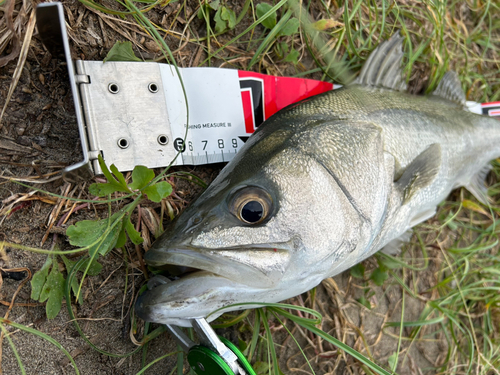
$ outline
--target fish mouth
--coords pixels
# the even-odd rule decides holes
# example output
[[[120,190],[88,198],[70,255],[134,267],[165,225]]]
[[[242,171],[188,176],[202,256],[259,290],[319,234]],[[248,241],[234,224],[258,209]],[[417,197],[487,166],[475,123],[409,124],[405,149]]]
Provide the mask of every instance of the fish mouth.
[[[149,290],[138,298],[135,310],[138,316],[147,321],[184,326],[191,326],[190,319],[207,316],[211,321],[223,312],[209,315],[220,308],[227,311],[240,309],[242,307],[225,309],[229,305],[251,301],[266,302],[276,299],[276,293],[280,288],[280,282],[287,268],[290,258],[290,245],[286,243],[273,245],[253,245],[245,247],[216,249],[203,249],[186,246],[166,249],[154,247],[144,254],[148,265],[161,268],[167,266],[187,267],[189,271],[172,281],[162,277],[163,282],[153,281],[148,283]]]
[[[290,243],[281,243],[269,245],[271,244],[240,246],[236,248],[220,248],[216,249],[198,248],[191,246],[180,246],[173,248],[151,248],[145,255],[145,259],[148,265],[162,269],[167,269],[172,266],[187,272],[180,272],[179,279],[191,277],[195,274],[201,272],[209,273],[229,280],[229,281],[255,288],[272,288],[279,282],[287,267],[290,260]]]

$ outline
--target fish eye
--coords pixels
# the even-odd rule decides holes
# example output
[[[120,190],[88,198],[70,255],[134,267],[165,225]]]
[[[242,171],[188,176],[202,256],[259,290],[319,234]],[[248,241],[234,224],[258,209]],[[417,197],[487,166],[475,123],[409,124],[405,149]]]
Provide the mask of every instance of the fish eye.
[[[230,212],[241,221],[247,224],[256,224],[260,223],[270,216],[272,209],[272,200],[269,194],[264,189],[256,187],[246,187],[237,191],[232,197],[229,206]]]
[[[264,213],[264,209],[262,205],[259,201],[255,200],[252,200],[245,204],[242,208],[240,214],[241,218],[245,221],[249,223],[255,223],[261,220],[262,217]]]

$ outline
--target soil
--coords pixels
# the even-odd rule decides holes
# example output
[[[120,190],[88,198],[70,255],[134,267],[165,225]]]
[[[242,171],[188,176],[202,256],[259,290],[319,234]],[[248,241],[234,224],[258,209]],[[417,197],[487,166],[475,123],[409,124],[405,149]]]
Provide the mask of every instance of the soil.
[[[33,185],[53,193],[91,199],[87,192],[88,183],[72,184],[63,181],[60,173],[63,168],[81,160],[82,154],[65,64],[51,56],[44,47],[35,31],[21,77],[0,126],[0,174],[4,179],[0,184],[0,199],[6,207],[11,199],[32,192],[31,188],[8,182],[8,178],[26,179],[40,176],[47,183]],[[348,271],[318,286],[314,305],[324,316],[323,329],[366,355],[365,339],[374,358],[385,366],[390,355],[395,352],[398,344],[399,327],[381,331],[384,322],[401,320],[401,288],[393,283],[378,287],[372,283],[354,279]],[[100,349],[117,354],[128,353],[138,348],[130,338],[130,314],[138,290],[144,281],[133,245],[128,244],[128,283],[125,291],[126,268],[122,252],[115,250],[100,260],[104,268],[99,275],[88,277],[83,285],[83,305],[72,302],[72,307],[86,336]],[[33,303],[33,307],[13,306],[8,319],[45,333],[57,341],[71,354],[82,374],[136,374],[142,367],[142,350],[127,358],[110,357],[91,348],[80,336],[74,327],[64,306],[56,319],[47,319],[44,305],[30,299],[31,288],[28,282],[19,291],[15,303]],[[47,249],[71,249],[63,230],[76,221],[106,216],[106,207],[93,206],[83,208],[73,214],[67,223],[49,228],[50,223],[60,220],[61,216],[52,217],[59,201],[36,191],[29,202],[16,204],[12,213],[0,218],[0,239],[26,246]],[[146,58],[160,58],[155,45],[137,28],[114,29],[107,19],[76,1],[66,1],[65,6],[74,57],[87,60],[102,60],[116,40],[123,40],[126,33],[133,42],[136,52]],[[61,350],[54,345],[34,335],[7,327],[28,374],[69,374],[75,371]],[[317,339],[298,333],[296,338],[303,346],[318,374],[365,373],[351,358],[324,343],[320,353],[310,345]],[[399,374],[418,374],[441,360],[446,348],[442,340],[433,340],[425,343],[403,344],[403,352],[408,355],[398,368]],[[282,371],[287,374],[308,368],[296,346],[282,328],[275,327],[275,341],[287,343],[278,349]],[[7,248],[1,259],[2,269],[27,268],[33,273],[40,269],[46,259],[46,255]],[[175,30],[182,31],[185,20],[191,16],[197,6],[188,4],[187,12],[174,21],[174,15],[180,4],[175,2],[160,9],[147,13],[151,21],[168,28],[173,21]],[[180,66],[196,65],[207,56],[202,48],[195,43],[188,43],[174,53]],[[177,349],[175,342],[165,333],[150,343],[145,363]],[[14,60],[0,70],[0,97],[5,100],[18,61]],[[14,355],[5,338],[1,366],[5,374],[21,373]],[[210,184],[223,165],[178,168],[191,172]],[[21,282],[4,277],[0,292],[0,300],[9,304]],[[404,315],[406,321],[416,320],[425,303],[421,300],[406,300]],[[146,373],[169,374],[175,369],[176,355],[158,362]],[[196,185],[178,182],[176,193],[188,203],[200,190]],[[433,264],[416,281],[421,290],[432,286],[437,265]],[[270,65],[266,72],[270,74],[291,75],[297,73],[288,65],[274,67]],[[221,44],[244,29],[251,21],[243,21],[234,32],[219,38]],[[192,23],[194,31],[202,38],[206,32],[204,24],[195,18]],[[356,301],[366,295],[373,307],[370,311]],[[179,46],[179,41],[168,35],[167,41],[173,50]],[[377,266],[374,258],[364,262],[367,272]],[[310,293],[289,302],[301,303],[310,299]],[[139,341],[144,327],[141,322],[134,337]],[[242,5],[232,1],[230,5],[238,15]],[[252,55],[242,54],[242,68]],[[1,305],[0,315],[5,316],[9,307]],[[66,202],[61,211],[69,209],[73,203]],[[222,65],[223,60],[214,60],[214,66]],[[421,256],[414,250],[408,256]],[[222,334],[234,335],[230,329]],[[229,59],[231,52],[229,48],[226,54]],[[419,81],[413,87],[422,87]],[[150,206],[158,212],[158,206]]]

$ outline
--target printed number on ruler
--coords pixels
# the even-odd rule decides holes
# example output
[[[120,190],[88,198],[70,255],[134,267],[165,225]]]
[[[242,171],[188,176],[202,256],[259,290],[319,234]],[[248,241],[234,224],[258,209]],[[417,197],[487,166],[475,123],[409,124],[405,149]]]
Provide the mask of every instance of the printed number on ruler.
[[[225,149],[225,145],[227,145],[227,141],[225,142],[224,143],[224,139],[218,139],[216,142],[219,149],[223,150]],[[200,140],[203,145],[202,151],[207,151],[207,146],[209,142],[209,140]],[[234,149],[238,148],[238,144],[237,139],[233,138],[231,141],[232,148]],[[194,151],[194,149],[192,141],[188,141],[188,147],[189,151]]]
[[[182,157],[185,164],[200,164],[222,162],[226,162],[231,160],[243,145],[244,141],[236,135],[226,134],[226,131],[223,132],[219,131],[213,133],[213,136],[205,134],[205,137],[199,137],[198,134],[189,134],[185,144],[182,138],[175,139],[174,144],[175,149],[182,152]],[[245,139],[246,137],[241,137]]]

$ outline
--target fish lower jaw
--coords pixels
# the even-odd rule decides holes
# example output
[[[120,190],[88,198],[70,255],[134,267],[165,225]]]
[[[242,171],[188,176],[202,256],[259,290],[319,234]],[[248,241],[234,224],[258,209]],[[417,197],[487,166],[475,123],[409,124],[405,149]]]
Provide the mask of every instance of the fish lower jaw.
[[[187,327],[191,326],[191,319],[203,317],[211,321],[215,319],[224,312],[246,308],[257,307],[258,303],[247,306],[231,306],[226,309],[227,306],[252,300],[259,301],[268,292],[264,289],[253,288],[232,281],[226,278],[206,271],[197,271],[185,277],[163,284],[158,285],[139,296],[135,308],[136,314],[144,320],[157,323],[177,325]]]

